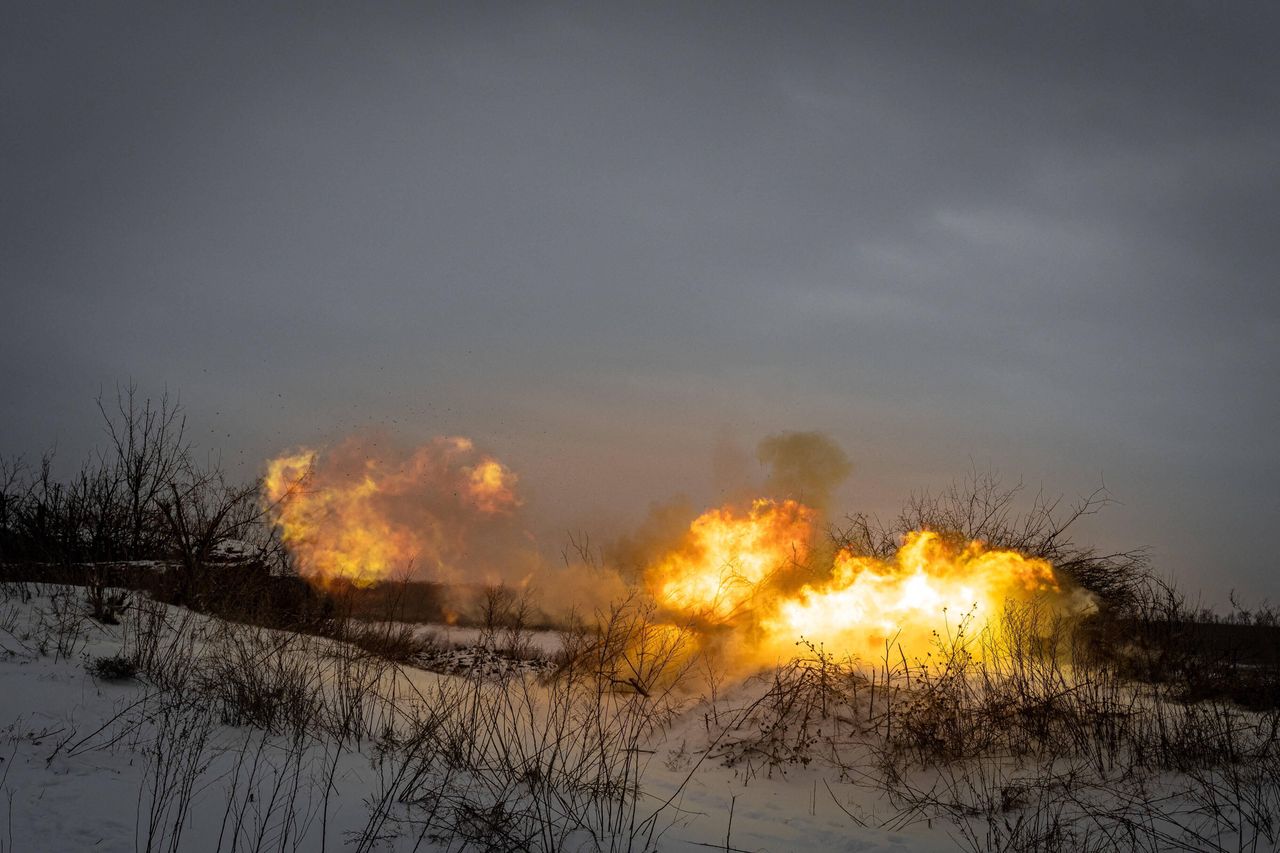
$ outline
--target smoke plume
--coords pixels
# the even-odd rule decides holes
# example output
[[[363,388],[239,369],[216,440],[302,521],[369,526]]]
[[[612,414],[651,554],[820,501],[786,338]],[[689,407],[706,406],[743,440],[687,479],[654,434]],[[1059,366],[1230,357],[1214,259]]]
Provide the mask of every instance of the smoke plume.
[[[774,498],[797,500],[820,512],[827,511],[834,490],[846,480],[854,468],[846,454],[834,441],[821,432],[806,432],[792,431],[770,435],[761,441],[757,450],[757,459],[770,470],[765,483],[765,492]]]

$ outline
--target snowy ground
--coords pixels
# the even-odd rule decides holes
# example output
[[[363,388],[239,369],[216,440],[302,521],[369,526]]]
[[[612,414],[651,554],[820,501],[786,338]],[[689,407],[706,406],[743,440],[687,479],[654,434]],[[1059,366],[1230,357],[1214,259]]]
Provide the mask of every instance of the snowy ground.
[[[0,853],[79,851],[267,851],[554,850],[921,851],[1011,849],[1272,850],[1280,817],[1279,717],[1215,705],[1154,704],[1124,684],[1099,680],[1041,685],[1065,711],[1046,720],[1070,737],[1098,723],[1114,734],[1073,755],[1029,744],[1014,761],[1002,731],[973,728],[962,734],[1004,746],[961,759],[938,760],[947,743],[912,760],[920,730],[884,751],[892,727],[952,726],[951,681],[906,691],[890,683],[890,699],[919,718],[883,717],[886,687],[827,694],[826,669],[797,669],[746,682],[692,685],[664,693],[657,678],[630,692],[628,679],[561,669],[554,679],[541,674],[561,638],[551,632],[523,638],[521,660],[487,647],[476,630],[429,627],[438,642],[422,666],[397,666],[332,640],[224,622],[136,597],[115,626],[90,619],[83,589],[42,585],[0,585]],[[141,664],[134,678],[107,680],[94,665],[119,656]],[[890,755],[895,798],[874,778]],[[839,703],[815,718],[814,695]],[[1039,699],[1019,707],[1035,723]]]
[[[346,745],[307,743],[296,751],[284,736],[271,736],[252,726],[228,726],[215,719],[205,727],[161,689],[142,680],[104,681],[89,674],[87,663],[129,649],[128,625],[108,626],[80,617],[74,630],[67,625],[70,609],[80,606],[80,591],[47,587],[26,601],[14,596],[0,605],[0,849],[5,853],[169,849],[189,851],[353,849],[368,820],[369,804],[387,782],[372,739]],[[807,770],[750,778],[700,754],[707,742],[702,711],[693,707],[646,745],[640,811],[647,814],[672,797],[656,826],[656,849],[833,850],[851,851],[953,849],[945,831],[920,825],[903,834],[858,826],[849,815],[869,815],[877,806],[858,790]],[[367,849],[413,850],[414,837],[379,841]],[[406,679],[421,686],[449,676],[406,669]],[[425,841],[417,849],[459,849],[447,840]],[[326,802],[322,790],[331,775],[332,792]]]

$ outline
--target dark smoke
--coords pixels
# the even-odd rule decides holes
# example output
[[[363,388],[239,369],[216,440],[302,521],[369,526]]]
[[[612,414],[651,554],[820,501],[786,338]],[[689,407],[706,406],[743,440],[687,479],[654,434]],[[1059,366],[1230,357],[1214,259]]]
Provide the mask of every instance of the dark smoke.
[[[845,452],[833,441],[821,432],[790,431],[771,435],[761,441],[757,449],[757,458],[769,471],[764,487],[770,497],[795,499],[821,512],[825,512],[829,506],[833,492],[852,473],[853,467]]]

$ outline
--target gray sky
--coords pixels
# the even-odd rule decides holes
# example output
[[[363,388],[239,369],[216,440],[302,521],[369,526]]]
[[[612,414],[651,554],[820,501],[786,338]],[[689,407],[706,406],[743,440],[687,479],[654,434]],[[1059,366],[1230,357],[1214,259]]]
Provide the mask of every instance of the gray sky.
[[[545,526],[615,532],[639,521],[648,502],[684,492],[700,504],[716,499],[715,447],[785,429],[825,429],[856,464],[836,506],[890,513],[912,489],[942,485],[976,465],[1073,497],[1103,481],[1120,501],[1083,532],[1106,547],[1151,546],[1160,569],[1220,602],[1227,587],[1280,599],[1273,533],[1280,519],[1280,18],[1273,4],[864,5],[361,4],[348,9],[168,4],[6,3],[0,10],[0,397],[4,402],[0,453],[35,455],[53,443],[73,462],[101,438],[93,397],[119,380],[181,391],[195,438],[247,477],[272,453],[378,423],[409,439],[467,433],[518,471]]]

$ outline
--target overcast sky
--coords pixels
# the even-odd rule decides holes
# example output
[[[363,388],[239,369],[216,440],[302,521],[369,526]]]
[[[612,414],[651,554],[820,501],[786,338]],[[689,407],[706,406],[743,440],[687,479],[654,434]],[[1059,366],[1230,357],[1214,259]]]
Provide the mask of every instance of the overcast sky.
[[[520,472],[536,513],[549,528],[588,527],[606,536],[640,520],[648,503],[682,492],[701,504],[717,499],[716,452],[786,428],[827,430],[856,466],[836,506],[889,513],[914,489],[943,485],[976,465],[1071,498],[1104,482],[1119,502],[1084,531],[1106,547],[1151,546],[1159,568],[1218,602],[1229,587],[1280,600],[1280,134],[1280,6],[1244,4],[868,5],[354,4],[346,11],[318,7],[40,2],[0,6],[0,453],[79,458],[101,439],[94,395],[132,377],[144,391],[179,390],[196,440],[247,477],[272,453],[381,424],[410,441],[441,433],[470,435]]]

